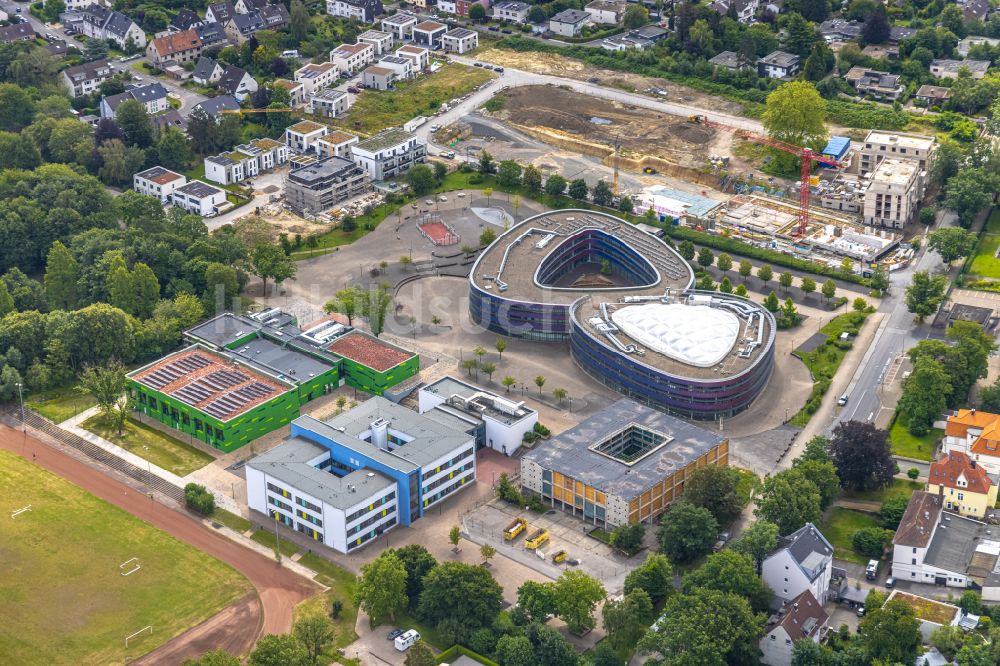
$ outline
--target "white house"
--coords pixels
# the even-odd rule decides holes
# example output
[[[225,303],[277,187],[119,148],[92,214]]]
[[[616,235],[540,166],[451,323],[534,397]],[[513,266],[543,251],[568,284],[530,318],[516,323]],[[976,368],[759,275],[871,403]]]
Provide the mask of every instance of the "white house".
[[[377,64],[378,66],[392,71],[396,80],[404,80],[413,76],[413,61],[409,58],[398,56],[389,55],[380,59]]]
[[[197,62],[192,74],[192,80],[200,85],[207,86],[215,84],[221,79],[225,69],[220,63],[206,56],[202,56]]]
[[[336,157],[350,160],[352,147],[359,142],[359,137],[339,130],[335,130],[318,139],[315,144],[315,148],[318,155],[323,159]]]
[[[121,103],[127,100],[135,100],[143,104],[148,114],[154,115],[170,108],[166,90],[161,83],[157,82],[151,84],[140,86],[116,95],[103,97],[100,104],[101,118],[114,118],[116,112]]]
[[[478,32],[463,28],[455,28],[445,33],[441,39],[443,48],[446,52],[453,53],[463,54],[478,47]]]
[[[329,60],[341,73],[354,74],[375,61],[376,49],[369,43],[358,43],[356,44],[341,44],[330,51]]]
[[[387,32],[392,35],[396,41],[406,41],[412,38],[412,33],[413,27],[420,21],[416,16],[404,12],[400,12],[392,16],[381,18],[381,30]]]
[[[572,9],[566,9],[550,17],[549,22],[549,30],[555,34],[570,37],[574,37],[580,35],[584,27],[592,22],[591,16],[588,12]]]
[[[273,88],[278,87],[282,88],[288,91],[291,105],[295,107],[305,104],[306,100],[305,88],[300,82],[283,79],[276,79],[271,84]]]
[[[322,63],[308,63],[296,71],[294,77],[295,81],[302,84],[304,94],[307,97],[331,85],[337,80],[339,73],[337,66],[329,62]]]
[[[198,180],[194,180],[175,189],[172,195],[173,204],[189,212],[197,214],[203,217],[217,215],[223,208],[228,207],[225,191],[221,189]]]
[[[99,88],[100,84],[113,76],[114,72],[107,58],[94,61],[67,68],[61,72],[61,76],[64,84],[73,98],[89,95]]]
[[[366,23],[372,23],[384,12],[381,0],[327,0],[326,5],[327,14],[356,20]]]
[[[799,640],[809,640],[819,643],[826,631],[829,617],[818,601],[809,590],[804,590],[801,594],[786,603],[773,615],[769,619],[765,634],[758,643],[763,655],[760,661],[768,666],[791,666],[794,643]]]
[[[426,144],[415,135],[398,128],[390,128],[360,142],[352,147],[352,157],[355,163],[366,171],[373,182],[396,177],[415,164],[424,162],[426,158]]]
[[[324,136],[329,132],[329,128],[325,125],[311,121],[305,120],[292,125],[286,129],[285,138],[285,142],[288,148],[296,152],[303,153],[307,152],[312,149],[314,144],[320,137]]]
[[[315,94],[309,99],[308,112],[313,115],[333,118],[343,115],[350,108],[349,95],[344,91],[333,89],[327,89]]]
[[[762,77],[777,78],[784,78],[793,76],[798,73],[800,66],[800,56],[777,50],[762,58],[757,61],[758,75]]]
[[[527,3],[516,0],[505,0],[493,5],[493,19],[522,24],[526,22],[531,6]]]
[[[217,83],[219,90],[234,97],[238,100],[242,101],[249,95],[257,91],[259,86],[256,80],[246,71],[234,65],[228,65]]]
[[[375,30],[369,30],[359,35],[356,41],[360,44],[369,44],[374,48],[376,57],[388,54],[391,50],[394,43],[394,39],[392,34],[388,32]]]
[[[600,25],[616,25],[620,23],[623,17],[627,3],[623,0],[593,0],[584,7],[586,13],[590,15],[592,23]]]
[[[225,185],[241,182],[282,165],[288,161],[288,149],[285,144],[266,138],[258,138],[247,144],[238,145],[231,151],[204,158],[205,176],[207,180]]]
[[[82,34],[93,39],[114,41],[122,50],[137,49],[145,49],[147,42],[146,35],[138,25],[131,18],[120,12],[112,10],[102,5],[94,3],[82,9],[80,13],[79,29]]]
[[[784,601],[790,601],[808,589],[818,601],[825,602],[832,574],[833,547],[811,522],[789,535],[780,539],[778,549],[765,559],[762,566],[762,578],[778,598]]]
[[[523,444],[523,435],[533,429],[538,420],[537,412],[522,402],[515,401],[479,388],[451,376],[446,376],[420,389],[418,395],[418,412],[428,417],[457,427],[464,423],[464,429],[474,429],[477,433],[476,449],[487,447],[509,456],[515,454]]]
[[[362,75],[362,85],[366,88],[385,91],[391,89],[397,78],[395,72],[391,69],[375,65],[373,65],[363,70]]]
[[[160,166],[156,166],[137,173],[133,177],[133,189],[140,194],[157,197],[164,203],[169,202],[175,189],[186,184],[187,180],[184,175],[166,169]]]
[[[423,47],[408,44],[403,46],[396,50],[395,55],[399,57],[403,57],[412,61],[412,73],[421,72],[427,68],[429,64],[429,50]]]

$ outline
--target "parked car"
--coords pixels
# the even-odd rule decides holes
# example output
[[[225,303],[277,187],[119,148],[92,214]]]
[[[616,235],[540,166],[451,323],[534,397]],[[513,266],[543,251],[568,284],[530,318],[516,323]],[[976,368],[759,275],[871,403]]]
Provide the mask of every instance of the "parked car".
[[[479,62],[475,62],[473,66],[475,67],[479,67],[479,68],[483,67],[483,64]]]
[[[655,168],[649,167],[645,167],[643,170],[644,173],[649,174],[657,174],[658,172]]]
[[[879,561],[874,559],[868,561],[865,571],[867,580],[876,580],[878,573]]]
[[[447,202],[448,200],[447,196],[443,195],[440,195],[439,197],[439,201],[443,202]]]
[[[360,89],[354,86],[349,86],[347,89],[349,93],[358,94],[360,91]]]
[[[886,578],[885,585],[886,588],[894,588],[896,583],[896,580],[894,576],[890,576]]]
[[[392,641],[399,636],[400,636],[405,632],[400,628],[394,628],[388,633],[387,638],[388,640]]]
[[[439,131],[441,129],[441,125],[438,124],[434,124],[430,126],[430,131],[435,132]]]
[[[864,617],[865,613],[865,607],[862,605],[857,608],[856,613],[859,618]]]
[[[844,406],[848,403],[849,397],[847,393],[844,393],[838,398],[837,403],[840,406]]]
[[[501,66],[494,66],[494,70],[500,73],[502,73],[504,72],[504,68]]]

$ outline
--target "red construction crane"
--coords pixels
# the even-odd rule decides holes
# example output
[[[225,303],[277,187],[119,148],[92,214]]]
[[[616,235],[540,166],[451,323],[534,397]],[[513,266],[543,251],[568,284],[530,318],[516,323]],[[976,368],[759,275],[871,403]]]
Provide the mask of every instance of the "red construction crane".
[[[794,236],[805,236],[809,219],[811,167],[812,160],[833,167],[846,167],[850,165],[827,156],[816,153],[808,147],[802,147],[743,129],[712,121],[701,115],[695,115],[688,118],[689,122],[698,123],[716,129],[732,132],[745,140],[777,149],[798,156],[801,161],[800,201],[799,208],[798,223]]]

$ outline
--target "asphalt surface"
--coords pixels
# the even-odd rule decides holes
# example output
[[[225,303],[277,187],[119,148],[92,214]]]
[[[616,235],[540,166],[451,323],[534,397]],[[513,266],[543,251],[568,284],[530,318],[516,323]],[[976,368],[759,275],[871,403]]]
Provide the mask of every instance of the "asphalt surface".
[[[0,447],[25,458],[201,551],[228,564],[247,577],[255,588],[260,600],[259,605],[243,599],[197,627],[173,639],[156,651],[169,656],[169,660],[156,660],[160,663],[182,663],[186,658],[197,657],[206,645],[223,645],[240,654],[248,652],[260,634],[285,633],[291,630],[293,609],[301,601],[316,593],[318,589],[314,583],[279,565],[274,561],[229,539],[188,515],[147,499],[144,494],[127,486],[101,471],[84,463],[29,435],[23,439],[22,433],[0,424]],[[213,631],[199,636],[200,640],[190,640],[203,625],[209,625]],[[218,622],[219,615],[232,618],[240,618],[240,622]],[[254,609],[263,608],[263,621]]]

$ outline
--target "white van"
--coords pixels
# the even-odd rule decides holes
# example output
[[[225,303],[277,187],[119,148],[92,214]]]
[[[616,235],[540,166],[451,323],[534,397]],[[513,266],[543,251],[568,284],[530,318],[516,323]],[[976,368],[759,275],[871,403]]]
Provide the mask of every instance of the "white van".
[[[401,652],[404,652],[412,646],[416,641],[420,639],[420,634],[415,630],[410,629],[394,639],[394,644],[396,649]]]
[[[296,48],[291,50],[286,50],[282,52],[282,57],[290,57],[295,58],[299,57],[299,52]]]

